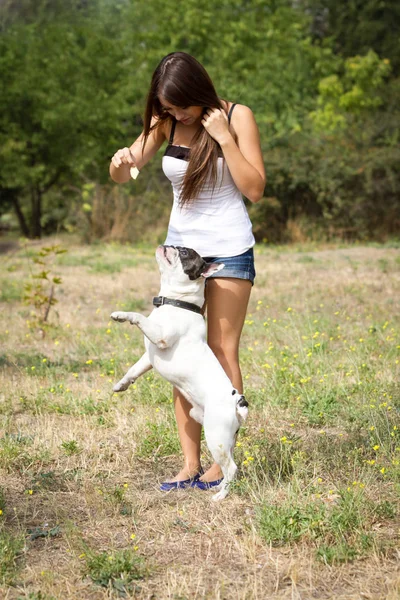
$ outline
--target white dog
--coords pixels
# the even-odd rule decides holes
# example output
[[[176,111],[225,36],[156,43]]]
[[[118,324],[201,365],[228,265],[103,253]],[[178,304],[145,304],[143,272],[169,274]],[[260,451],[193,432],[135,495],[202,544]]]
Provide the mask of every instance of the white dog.
[[[205,278],[223,268],[221,264],[208,264],[192,249],[169,246],[158,246],[156,256],[161,275],[160,295],[152,301],[156,307],[147,318],[136,312],[112,312],[111,318],[120,322],[128,321],[143,331],[146,352],[114,387],[115,392],[124,391],[141,375],[153,367],[167,380],[180,391],[193,407],[190,412],[192,418],[204,425],[205,438],[209,449],[216,463],[220,465],[224,478],[212,499],[221,500],[227,495],[230,483],[234,477],[237,469],[233,456],[236,434],[248,411],[246,399],[232,385],[222,367],[206,342],[206,326],[201,311],[204,301]]]

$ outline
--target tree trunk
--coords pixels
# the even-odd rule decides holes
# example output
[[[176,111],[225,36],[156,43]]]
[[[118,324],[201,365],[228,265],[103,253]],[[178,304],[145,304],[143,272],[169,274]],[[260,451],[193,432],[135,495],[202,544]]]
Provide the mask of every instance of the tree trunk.
[[[11,199],[19,224],[21,232],[26,238],[29,238],[30,236],[29,228],[24,215],[21,208],[18,197],[18,194],[15,190],[11,195]]]
[[[32,219],[31,224],[31,237],[37,239],[41,238],[42,229],[41,228],[41,209],[42,195],[39,189],[33,189],[31,192]]]

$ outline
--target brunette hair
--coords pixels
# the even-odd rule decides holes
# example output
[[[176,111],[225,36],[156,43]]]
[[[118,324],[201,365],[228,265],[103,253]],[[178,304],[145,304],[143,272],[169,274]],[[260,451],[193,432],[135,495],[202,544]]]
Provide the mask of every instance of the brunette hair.
[[[198,106],[203,107],[204,111],[208,108],[224,109],[210,78],[202,65],[192,56],[183,52],[174,52],[164,57],[154,71],[147,99],[144,121],[144,134],[143,147],[145,146],[148,136],[153,129],[161,125],[168,119],[172,122],[173,118],[162,106],[159,98],[161,94],[172,105],[182,108],[190,106]],[[189,162],[183,182],[180,201],[183,206],[195,198],[209,180],[214,190],[217,179],[217,161],[219,154],[219,145],[207,132],[202,125],[194,136],[190,152]],[[154,116],[158,117],[157,122],[152,126],[151,121]]]

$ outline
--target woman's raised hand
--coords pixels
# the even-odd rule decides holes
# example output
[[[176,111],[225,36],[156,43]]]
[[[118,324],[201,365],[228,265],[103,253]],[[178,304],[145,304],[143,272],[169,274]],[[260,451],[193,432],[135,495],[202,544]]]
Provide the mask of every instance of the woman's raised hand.
[[[131,151],[128,147],[124,147],[126,148],[119,149],[113,156],[111,160],[112,164],[117,168],[121,167],[123,165],[127,165],[130,167],[136,167],[135,157],[133,155]]]
[[[224,143],[231,135],[229,129],[229,124],[227,116],[224,110],[217,109],[213,109],[209,108],[211,109],[207,109],[203,116],[201,123],[212,138],[214,139],[220,144]]]

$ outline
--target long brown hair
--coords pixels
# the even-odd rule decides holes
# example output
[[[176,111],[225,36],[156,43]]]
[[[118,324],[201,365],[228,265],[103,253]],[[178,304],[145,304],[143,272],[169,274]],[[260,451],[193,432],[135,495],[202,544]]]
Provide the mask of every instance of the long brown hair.
[[[144,135],[143,148],[152,129],[161,125],[168,119],[172,121],[171,115],[163,109],[159,99],[160,95],[173,105],[182,108],[190,106],[199,106],[205,108],[215,108],[224,109],[208,74],[202,65],[192,56],[183,52],[174,52],[164,57],[154,71],[147,100],[144,121]],[[183,182],[180,200],[181,206],[195,199],[205,184],[210,182],[214,190],[217,179],[217,161],[219,154],[219,145],[207,132],[202,125],[194,136],[190,150],[190,159]],[[158,117],[157,123],[151,127],[151,121],[154,116]]]

